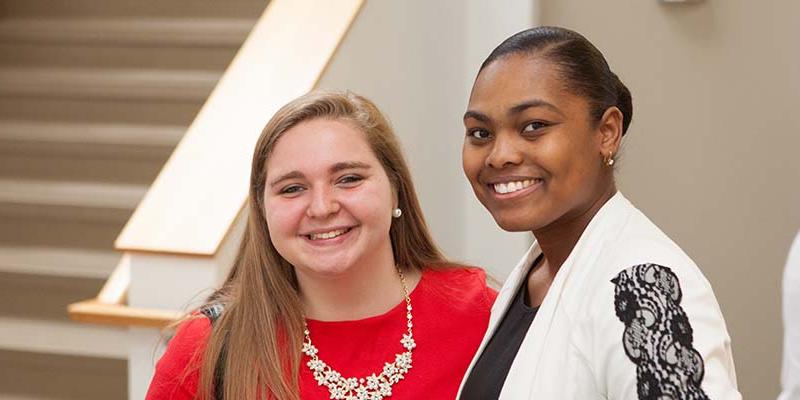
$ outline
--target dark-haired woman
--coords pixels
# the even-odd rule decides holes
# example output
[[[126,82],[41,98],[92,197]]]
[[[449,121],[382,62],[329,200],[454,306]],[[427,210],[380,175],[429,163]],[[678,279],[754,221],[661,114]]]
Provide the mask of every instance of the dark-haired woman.
[[[693,261],[615,188],[613,163],[632,118],[632,103],[629,91],[609,68],[602,54],[582,36],[564,28],[540,27],[518,33],[499,45],[483,63],[473,87],[465,115],[466,137],[463,147],[463,167],[476,195],[502,229],[510,231],[531,231],[536,241],[509,276],[493,308],[488,332],[461,386],[460,399],[614,400],[653,399],[739,399],[728,332],[712,288]]]

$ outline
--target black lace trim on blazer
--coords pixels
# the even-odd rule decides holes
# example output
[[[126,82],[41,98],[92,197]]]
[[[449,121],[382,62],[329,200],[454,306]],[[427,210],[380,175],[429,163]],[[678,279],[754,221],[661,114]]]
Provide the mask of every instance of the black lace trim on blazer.
[[[697,400],[710,399],[701,388],[704,372],[704,361],[699,353],[693,346],[693,330],[686,314],[680,305],[682,294],[678,278],[670,268],[656,264],[640,264],[620,272],[612,281],[615,285],[615,310],[617,316],[625,325],[622,341],[628,358],[636,365],[638,396],[640,400],[659,400],[664,399]]]

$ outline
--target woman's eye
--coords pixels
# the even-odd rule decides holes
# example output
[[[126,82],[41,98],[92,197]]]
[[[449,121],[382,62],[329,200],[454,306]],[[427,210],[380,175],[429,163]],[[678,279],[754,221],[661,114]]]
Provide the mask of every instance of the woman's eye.
[[[346,175],[339,179],[338,183],[346,185],[351,184],[362,181],[363,177],[356,175]]]
[[[290,185],[283,188],[279,191],[279,194],[286,195],[296,194],[303,190],[302,186],[298,185]]]
[[[529,123],[523,127],[523,132],[534,132],[538,130],[548,126],[548,124],[540,121],[536,121],[534,122]]]
[[[482,129],[475,129],[468,132],[468,136],[473,139],[481,140],[485,140],[489,138],[491,134],[487,131]]]

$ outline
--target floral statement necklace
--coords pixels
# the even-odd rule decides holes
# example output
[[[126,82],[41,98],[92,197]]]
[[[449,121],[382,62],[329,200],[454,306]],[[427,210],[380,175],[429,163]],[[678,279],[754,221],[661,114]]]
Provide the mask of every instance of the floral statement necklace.
[[[374,373],[365,378],[343,377],[338,371],[334,370],[318,357],[318,349],[312,344],[307,324],[304,330],[304,340],[302,352],[311,358],[307,364],[319,386],[327,387],[330,394],[330,399],[345,400],[381,400],[392,395],[392,386],[403,378],[412,366],[412,351],[416,346],[413,336],[412,327],[412,308],[408,291],[403,273],[398,269],[406,304],[407,333],[403,335],[401,343],[406,352],[395,354],[395,361],[385,363],[382,372],[378,374]]]

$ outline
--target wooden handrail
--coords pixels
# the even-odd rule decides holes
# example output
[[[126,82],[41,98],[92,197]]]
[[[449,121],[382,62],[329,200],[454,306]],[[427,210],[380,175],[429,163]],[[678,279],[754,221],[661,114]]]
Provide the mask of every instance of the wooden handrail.
[[[130,307],[123,304],[107,304],[95,299],[70,304],[67,309],[71,319],[75,321],[103,325],[148,327],[157,328],[163,328],[183,317],[185,313],[174,311]]]
[[[71,319],[76,321],[104,325],[149,327],[162,328],[176,321],[183,316],[183,312],[143,308],[130,307],[126,305],[126,297],[130,282],[130,255],[126,254],[120,260],[117,266],[106,282],[96,298],[71,304],[67,308]]]
[[[363,0],[318,1],[314,0],[272,0],[154,183],[117,239],[115,245],[118,250],[129,251],[211,256],[217,252],[236,216],[246,201],[249,179],[250,155],[262,128],[277,109],[289,100],[313,89],[363,4]]]

